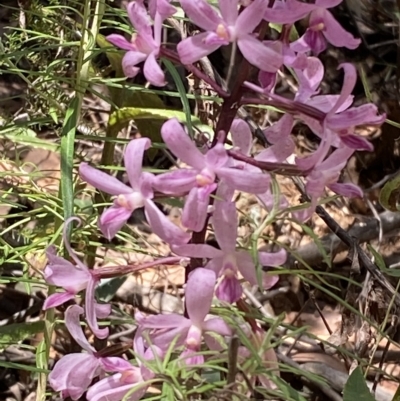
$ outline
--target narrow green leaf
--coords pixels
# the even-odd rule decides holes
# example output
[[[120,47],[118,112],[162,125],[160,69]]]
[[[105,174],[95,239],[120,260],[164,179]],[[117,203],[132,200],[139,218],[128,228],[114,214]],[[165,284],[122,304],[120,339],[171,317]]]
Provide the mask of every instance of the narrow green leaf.
[[[33,137],[29,135],[13,134],[7,133],[1,136],[15,143],[17,143],[35,148],[43,149],[56,152],[59,150],[59,145],[50,142],[39,138]]]
[[[345,385],[343,395],[343,401],[375,401],[375,399],[372,395],[367,385],[364,377],[360,367],[356,367],[348,379]]]
[[[44,328],[44,321],[38,321],[36,322],[29,322],[19,323],[7,325],[0,327],[0,349],[4,349],[6,347],[10,345],[15,344],[28,338],[33,336],[38,333],[43,332]]]
[[[62,131],[61,144],[61,164],[60,162],[61,170],[61,194],[65,220],[73,215],[74,196],[73,185],[73,171],[74,149],[76,126],[78,122],[79,108],[79,100],[77,95],[71,102],[67,110]]]
[[[400,210],[398,206],[400,195],[400,174],[394,178],[386,183],[381,190],[380,194],[379,201],[383,207],[391,211],[396,211]]]
[[[187,96],[187,91],[178,72],[176,68],[169,60],[163,59],[163,62],[166,67],[171,75],[174,81],[180,95],[183,108],[186,118],[186,123],[188,130],[189,135],[193,140],[194,136],[194,132],[193,129],[191,111],[189,102]]]
[[[400,269],[391,269],[387,268],[383,258],[381,254],[376,251],[369,243],[367,246],[370,252],[373,254],[375,261],[376,264],[382,272],[388,275],[395,277],[400,277]]]

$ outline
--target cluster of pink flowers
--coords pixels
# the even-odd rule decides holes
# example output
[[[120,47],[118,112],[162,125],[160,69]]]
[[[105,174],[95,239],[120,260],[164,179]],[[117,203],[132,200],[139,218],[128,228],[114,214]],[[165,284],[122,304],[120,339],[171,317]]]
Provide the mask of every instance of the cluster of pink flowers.
[[[293,165],[304,172],[307,192],[311,200],[310,207],[295,216],[303,220],[310,217],[326,188],[345,196],[362,196],[362,191],[355,184],[338,182],[340,173],[350,156],[357,150],[372,150],[371,144],[354,132],[357,125],[382,123],[385,117],[371,104],[354,107],[352,93],[357,77],[355,66],[345,63],[340,66],[344,72],[344,81],[340,95],[319,95],[325,68],[317,57],[329,44],[355,49],[361,42],[342,28],[327,9],[338,5],[342,0],[316,0],[315,5],[293,0],[276,0],[271,7],[268,0],[219,0],[219,11],[204,0],[179,0],[180,5],[191,21],[204,31],[177,44],[177,56],[183,65],[195,63],[220,47],[234,43],[248,62],[259,69],[259,85],[245,81],[244,89],[280,106],[286,112],[276,123],[264,131],[269,147],[252,158],[252,134],[246,122],[235,118],[230,129],[233,145],[233,152],[226,147],[224,134],[200,150],[176,118],[165,121],[161,131],[162,138],[169,150],[185,167],[156,175],[142,171],[143,153],[151,147],[151,141],[144,137],[132,140],[126,148],[124,158],[129,185],[85,163],[80,164],[79,175],[84,181],[113,197],[113,204],[99,216],[99,227],[105,238],[112,239],[128,220],[134,210],[142,207],[153,232],[170,245],[172,252],[183,258],[203,259],[203,265],[190,273],[185,288],[186,317],[174,314],[168,315],[146,316],[139,312],[134,315],[138,326],[133,345],[137,361],[130,362],[118,357],[102,357],[88,342],[80,326],[80,315],[85,313],[86,322],[95,336],[101,339],[107,338],[109,329],[99,327],[98,319],[107,317],[111,311],[111,305],[96,303],[95,289],[99,282],[99,275],[84,265],[73,251],[64,234],[65,245],[76,266],[56,255],[54,247],[47,250],[48,262],[45,272],[46,281],[65,290],[49,296],[44,305],[45,309],[59,306],[85,290],[84,309],[76,305],[68,307],[65,316],[66,326],[75,340],[87,353],[67,355],[57,362],[49,377],[51,388],[76,401],[86,392],[87,400],[98,401],[139,400],[145,393],[150,381],[158,375],[151,362],[162,358],[173,343],[182,364],[199,366],[205,359],[200,352],[203,345],[211,350],[221,351],[221,344],[215,341],[216,334],[225,339],[233,335],[233,329],[222,318],[209,315],[214,296],[222,303],[235,303],[242,298],[242,280],[267,289],[276,284],[278,277],[263,272],[257,278],[255,261],[247,249],[237,249],[238,219],[233,195],[236,190],[254,194],[269,211],[274,203],[270,175],[257,166],[265,162]],[[135,31],[131,41],[118,34],[109,35],[108,41],[127,52],[123,59],[123,69],[127,77],[135,77],[142,61],[144,77],[153,85],[163,87],[166,78],[157,60],[163,56],[162,25],[166,18],[173,16],[176,10],[167,0],[149,0],[147,10],[142,0],[134,0],[127,5],[127,12]],[[285,25],[290,31],[290,25],[306,17],[309,21],[309,26],[302,37],[291,44],[284,33],[279,41],[263,41],[254,32],[263,21]],[[320,139],[319,147],[307,157],[292,159],[292,164],[287,161],[295,152],[295,143],[290,135],[297,121],[305,123]],[[185,197],[181,228],[171,222],[153,202],[157,194]],[[286,66],[291,68],[300,87],[293,99],[282,98],[274,92],[278,70]],[[286,263],[286,250],[273,253],[259,252],[257,258],[260,265],[274,267]],[[202,243],[192,243],[192,234],[204,230],[209,218],[219,248]],[[234,157],[232,153],[253,159],[256,163],[247,163]],[[281,198],[278,205],[283,208],[288,202]],[[92,385],[95,376],[101,379]]]

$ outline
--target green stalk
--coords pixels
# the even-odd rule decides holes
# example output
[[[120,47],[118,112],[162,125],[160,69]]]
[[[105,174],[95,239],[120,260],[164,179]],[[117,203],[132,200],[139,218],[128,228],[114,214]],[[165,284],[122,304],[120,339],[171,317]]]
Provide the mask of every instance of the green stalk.
[[[61,144],[61,177],[59,193],[63,205],[64,213],[64,221],[73,215],[74,196],[73,177],[74,148],[76,129],[81,116],[83,100],[89,83],[89,71],[91,55],[96,44],[95,39],[98,33],[105,8],[104,0],[97,0],[95,11],[91,26],[90,25],[91,8],[92,0],[85,0],[82,27],[82,35],[78,55],[77,62],[75,86],[75,94],[67,110],[62,131]],[[49,309],[44,315],[45,326],[44,337],[38,346],[36,357],[36,364],[39,369],[47,370],[52,337],[55,323],[55,316],[54,309]],[[47,372],[39,374],[36,396],[36,401],[46,401]],[[55,230],[58,231],[63,223],[60,219],[56,219]],[[49,286],[49,295],[53,294],[56,288]],[[57,240],[59,244],[61,241],[61,235]]]

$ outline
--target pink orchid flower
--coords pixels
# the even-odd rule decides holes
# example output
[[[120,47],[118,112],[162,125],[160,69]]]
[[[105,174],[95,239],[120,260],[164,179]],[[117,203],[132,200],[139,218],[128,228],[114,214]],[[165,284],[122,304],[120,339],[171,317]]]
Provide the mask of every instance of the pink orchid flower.
[[[171,6],[167,0],[151,0],[149,6],[150,14],[154,21],[154,30],[152,30],[152,24],[142,0],[136,0],[128,3],[127,8],[128,16],[137,33],[133,35],[131,41],[126,40],[124,36],[117,34],[111,34],[106,38],[109,42],[118,47],[127,51],[122,61],[122,65],[124,73],[127,77],[135,77],[140,69],[136,66],[145,60],[143,71],[145,77],[153,86],[162,86],[166,85],[164,73],[157,62],[161,44],[162,24],[164,19],[170,17],[176,12],[175,8]]]
[[[314,211],[318,203],[318,199],[324,194],[325,187],[340,195],[352,198],[355,197],[363,197],[363,191],[357,185],[350,183],[338,183],[342,169],[346,166],[348,160],[355,150],[344,146],[335,150],[324,160],[326,154],[330,146],[329,142],[323,141],[320,146],[309,158],[314,160],[311,161],[306,158],[298,160],[297,163],[300,167],[315,165],[306,178],[306,191],[311,199],[311,205],[306,209],[294,213],[295,218],[301,221],[305,221],[309,219]]]
[[[223,179],[231,188],[251,193],[263,193],[269,188],[269,176],[261,173],[232,168],[229,164],[230,159],[223,144],[219,143],[205,154],[201,153],[176,119],[170,119],[162,126],[161,133],[164,141],[171,152],[183,162],[194,168],[190,169],[181,169],[158,175],[153,182],[154,188],[163,193],[173,195],[189,192],[183,211],[182,222],[184,226],[194,231],[199,231],[203,228],[206,218],[210,195],[217,187],[216,178]]]
[[[354,150],[363,150],[372,151],[374,146],[365,138],[354,134],[355,127],[361,125],[378,125],[383,123],[386,118],[386,114],[378,115],[378,109],[374,104],[370,103],[355,107],[350,107],[353,100],[352,92],[355,86],[357,78],[357,72],[355,67],[349,63],[343,63],[338,67],[344,69],[344,80],[340,95],[319,95],[308,98],[304,91],[302,94],[302,102],[326,113],[325,117],[322,124],[308,117],[301,115],[301,117],[308,126],[312,129],[314,133],[322,138],[328,138],[332,145],[336,147],[346,146]],[[305,86],[307,85],[312,89],[317,87],[318,80],[322,79],[320,71],[321,65],[317,67],[314,74],[302,77]]]
[[[237,214],[234,202],[216,201],[212,221],[216,239],[221,249],[205,244],[191,244],[172,247],[172,250],[179,255],[197,258],[207,258],[211,260],[204,267],[216,273],[221,279],[216,290],[216,295],[218,299],[231,303],[238,301],[241,297],[242,293],[242,287],[238,278],[238,271],[252,285],[257,285],[257,280],[256,269],[251,256],[247,251],[242,250],[236,251],[237,225]],[[269,266],[278,266],[284,263],[287,257],[286,251],[282,250],[276,253],[259,252],[259,259],[262,265]],[[263,285],[265,289],[271,288],[279,280],[278,276],[274,276],[263,274]]]
[[[304,35],[290,46],[297,52],[306,52],[311,50],[317,55],[326,49],[327,45],[327,41],[336,47],[345,47],[351,49],[357,48],[361,42],[360,39],[356,39],[348,32],[344,30],[327,9],[337,6],[343,0],[316,0],[315,4],[309,4],[294,0],[278,0],[274,2],[273,7],[266,10],[264,16],[267,21],[280,24],[292,24],[301,19],[309,15],[309,26]]]
[[[183,64],[191,64],[208,55],[222,46],[231,43],[236,43],[245,58],[252,64],[264,71],[275,72],[282,66],[282,57],[280,53],[275,51],[274,47],[264,44],[255,37],[252,33],[262,20],[264,12],[268,6],[268,0],[255,0],[249,5],[239,14],[238,11],[238,0],[218,0],[221,16],[217,12],[206,0],[181,0],[180,2],[183,9],[193,23],[206,31],[206,32],[187,38],[180,42],[177,47],[178,53]]]
[[[113,358],[102,358],[96,355],[96,351],[89,343],[84,335],[80,322],[79,316],[83,313],[83,309],[77,305],[69,306],[65,314],[65,324],[71,335],[74,339],[87,353],[74,353],[63,356],[55,365],[48,378],[50,386],[56,391],[61,393],[63,398],[69,397],[73,400],[78,400],[88,388],[94,378],[107,371],[109,366],[114,371]]]
[[[80,292],[86,289],[85,302],[85,313],[89,326],[96,337],[103,339],[107,337],[109,332],[108,328],[100,329],[97,322],[97,318],[105,318],[111,313],[111,305],[107,304],[98,304],[95,300],[95,289],[99,281],[99,279],[93,275],[91,270],[81,262],[73,250],[67,238],[66,231],[68,224],[75,220],[80,221],[77,217],[72,217],[65,222],[63,236],[65,246],[70,256],[75,261],[76,266],[63,258],[56,255],[55,248],[52,246],[47,249],[46,254],[49,262],[44,271],[44,276],[47,283],[63,288],[67,291],[50,295],[45,301],[43,307],[44,310],[56,307],[74,298]]]
[[[108,358],[112,359],[111,363],[104,361],[103,364],[107,369],[107,371],[113,371],[117,373],[104,378],[99,381],[89,388],[86,397],[88,401],[136,401],[141,399],[145,394],[150,385],[145,382],[155,377],[155,373],[142,363],[141,359],[137,358],[138,366],[134,366],[129,362],[121,358]],[[157,356],[162,356],[161,350],[154,346],[145,351],[142,337],[135,336],[134,348],[136,355],[145,360],[149,361],[154,359],[153,349],[157,354]]]
[[[216,333],[222,336],[230,336],[232,331],[222,318],[214,317],[206,318],[211,306],[213,296],[216,277],[213,271],[202,268],[198,268],[190,274],[185,291],[186,296],[185,300],[188,318],[177,314],[149,316],[145,316],[138,312],[134,315],[139,326],[139,330],[144,331],[150,330],[149,335],[151,343],[157,346],[163,351],[168,349],[175,339],[175,347],[184,346],[184,350],[180,357],[183,362],[189,365],[204,363],[204,356],[195,354],[200,351],[203,335],[205,341],[211,348],[215,346],[215,339],[206,333],[211,332]]]
[[[86,163],[81,163],[79,169],[79,173],[82,179],[101,191],[115,196],[114,202],[112,206],[104,211],[99,220],[99,227],[105,237],[111,240],[127,221],[134,210],[144,206],[145,214],[148,221],[155,234],[168,243],[182,244],[188,242],[190,235],[182,230],[168,219],[158,208],[152,200],[154,196],[152,186],[154,175],[146,172],[142,172],[142,163],[144,151],[150,147],[151,141],[147,138],[139,138],[131,141],[126,148],[124,158],[126,168],[129,180],[131,186],[125,185],[116,178],[109,175],[90,166]]]

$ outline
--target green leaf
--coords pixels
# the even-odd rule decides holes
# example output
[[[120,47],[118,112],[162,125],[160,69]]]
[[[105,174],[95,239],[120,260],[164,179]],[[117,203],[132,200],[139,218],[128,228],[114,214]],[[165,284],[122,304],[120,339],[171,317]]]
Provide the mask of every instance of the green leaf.
[[[381,190],[380,194],[379,201],[383,207],[391,211],[396,211],[400,210],[398,203],[400,195],[400,174],[393,179],[388,181]]]
[[[61,168],[61,191],[64,214],[64,221],[73,215],[74,200],[73,179],[73,171],[74,147],[76,127],[78,122],[79,106],[79,99],[77,95],[71,102],[67,110],[62,130],[61,145],[61,160],[60,164]],[[67,236],[69,237],[71,226],[69,226]]]
[[[28,338],[33,336],[38,333],[43,332],[44,328],[44,321],[36,321],[38,322],[19,323],[7,325],[0,327],[0,351],[10,345],[15,344]]]
[[[348,379],[344,387],[343,397],[343,401],[375,401],[375,399],[372,395],[367,385],[364,377],[360,367],[356,367]]]
[[[180,95],[182,103],[186,118],[186,122],[188,129],[189,135],[193,140],[194,134],[192,123],[192,119],[190,105],[187,96],[187,91],[183,84],[182,79],[176,68],[173,63],[168,60],[164,59],[163,62],[166,67],[174,80],[176,86]]]
[[[367,246],[370,252],[373,254],[375,261],[376,264],[381,271],[386,274],[395,277],[400,277],[400,269],[391,269],[387,268],[383,258],[381,254],[376,251],[369,243]]]
[[[56,152],[59,150],[59,145],[39,138],[33,137],[27,133],[27,135],[21,135],[20,133],[14,134],[5,133],[1,136],[3,137],[13,142],[13,143],[17,143],[35,148],[43,149]]]

